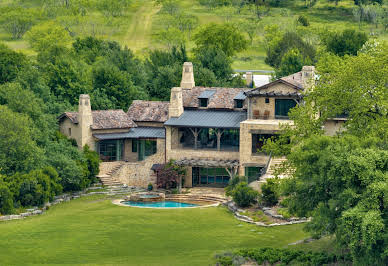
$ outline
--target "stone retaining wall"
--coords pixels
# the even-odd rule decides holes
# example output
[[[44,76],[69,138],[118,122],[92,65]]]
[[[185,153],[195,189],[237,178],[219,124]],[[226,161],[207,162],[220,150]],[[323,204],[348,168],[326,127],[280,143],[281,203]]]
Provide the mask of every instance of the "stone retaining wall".
[[[262,222],[258,222],[252,221],[254,220],[249,217],[241,214],[239,213],[245,211],[243,210],[238,208],[234,201],[230,201],[223,204],[227,206],[230,211],[234,213],[235,217],[239,220],[245,222],[258,225],[259,226],[270,227],[284,225],[288,225],[304,223],[309,221],[309,219],[303,218],[298,219],[296,218],[291,218],[280,223],[266,224]],[[281,219],[285,219],[284,217],[280,215],[276,215],[276,217],[267,210],[264,213],[274,218]]]

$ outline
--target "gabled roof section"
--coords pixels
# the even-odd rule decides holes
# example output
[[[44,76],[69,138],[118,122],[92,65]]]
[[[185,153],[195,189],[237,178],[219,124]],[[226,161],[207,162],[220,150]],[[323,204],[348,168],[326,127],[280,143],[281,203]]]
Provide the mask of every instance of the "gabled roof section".
[[[124,111],[120,109],[121,110],[108,110],[92,111],[93,121],[92,129],[117,129],[130,128],[137,127],[137,126],[132,120]]]
[[[226,111],[204,110],[185,110],[181,116],[177,118],[171,118],[164,124],[169,126],[192,127],[217,128],[239,128],[241,122],[247,119],[247,113],[244,111]]]
[[[133,121],[142,122],[160,122],[164,123],[168,118],[169,102],[155,101],[150,101],[134,100],[128,110],[127,114]]]
[[[299,72],[297,72],[288,76],[280,78],[280,79],[289,83],[299,88],[303,89],[302,73],[300,70]]]
[[[93,122],[92,129],[121,129],[137,127],[137,126],[132,120],[124,111],[120,109],[121,110],[106,110],[92,111]],[[72,123],[77,124],[79,123],[78,116],[78,112],[66,112],[57,118],[60,120],[65,117],[69,118]]]
[[[264,96],[300,96],[302,95],[303,87],[295,82],[293,83],[288,82],[288,81],[283,78],[282,78],[269,83],[251,90],[245,93],[248,97],[251,96],[257,95]],[[288,86],[296,90],[294,91],[296,92],[288,92],[270,91],[271,87],[275,85],[280,83]],[[284,77],[288,79],[289,79],[290,76]]]
[[[210,109],[227,109],[234,110],[234,98],[241,92],[250,90],[246,88],[234,88],[212,87],[195,87],[191,89],[182,89],[183,99],[183,104],[184,108],[189,108],[191,109],[199,107],[199,99],[203,92],[208,91],[214,91],[209,101],[207,108]],[[244,103],[244,109],[248,108]]]

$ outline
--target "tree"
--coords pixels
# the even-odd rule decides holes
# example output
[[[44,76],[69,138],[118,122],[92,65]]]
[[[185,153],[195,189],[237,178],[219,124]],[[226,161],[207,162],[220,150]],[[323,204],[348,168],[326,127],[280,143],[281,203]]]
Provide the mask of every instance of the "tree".
[[[0,84],[13,81],[21,71],[24,67],[26,65],[27,61],[26,57],[21,53],[20,53],[13,51],[6,46],[0,43]]]
[[[157,178],[157,184],[159,188],[161,187],[169,189],[169,188],[178,187],[178,190],[180,194],[183,182],[183,179],[186,174],[186,169],[182,166],[177,165],[173,160],[171,160],[166,164],[164,165],[162,170],[158,171]]]
[[[345,54],[350,55],[356,55],[358,50],[361,48],[368,39],[367,35],[361,32],[357,32],[354,30],[347,29],[342,32],[330,34],[323,40],[329,52],[332,52],[340,56],[344,56]]]
[[[0,214],[11,214],[14,208],[13,203],[13,196],[8,187],[8,186],[1,181],[1,176],[0,178]]]
[[[35,22],[38,15],[35,11],[31,9],[17,8],[12,8],[12,10],[9,10],[1,16],[2,25],[5,31],[11,34],[13,39],[18,39],[22,38],[25,33],[30,29]]]
[[[160,31],[156,38],[158,40],[162,43],[169,49],[173,47],[181,46],[184,45],[185,41],[185,36],[180,30],[176,28],[170,27],[170,28]]]
[[[161,5],[161,11],[164,12],[165,12],[172,16],[177,14],[178,13],[180,8],[179,4],[177,0],[155,0],[155,4],[160,5]]]
[[[25,36],[28,41],[33,49],[37,51],[42,51],[46,50],[51,47],[56,46],[65,47],[71,43],[71,38],[68,32],[61,26],[54,22],[50,21],[44,23],[33,26],[26,34]]]
[[[284,33],[280,39],[280,41],[278,37],[279,31],[275,28],[271,34],[266,35],[266,39],[275,34],[275,41],[268,42],[267,49],[267,56],[264,61],[271,66],[278,69],[282,61],[283,56],[290,50],[295,49],[299,50],[300,54],[304,61],[312,62],[313,64],[315,60],[316,50],[314,46],[304,41],[297,33],[293,32],[288,32]]]
[[[239,31],[236,27],[230,24],[219,24],[211,23],[200,28],[194,36],[194,40],[196,45],[196,49],[216,48],[221,50],[229,57],[234,55],[234,54],[243,50],[247,47],[248,42],[245,38]]]
[[[308,224],[307,229],[318,236],[334,234],[341,247],[349,249],[355,262],[365,265],[384,265],[388,256],[384,253],[388,246],[386,235],[386,227],[388,223],[386,199],[388,192],[388,152],[373,145],[368,140],[349,136],[341,138],[322,136],[308,139],[293,150],[288,158],[296,169],[292,179],[286,180],[285,193],[288,197],[290,211],[304,217],[313,216],[312,222]]]
[[[282,58],[281,62],[278,68],[276,69],[275,74],[277,78],[279,78],[301,71],[303,66],[311,64],[312,63],[308,61],[310,60],[305,60],[300,53],[298,49],[292,49],[285,53]]]
[[[17,172],[26,172],[38,168],[42,166],[43,152],[37,145],[33,139],[33,127],[30,120],[26,115],[13,112],[6,106],[0,104],[0,174],[11,175]]]
[[[102,13],[107,17],[119,17],[123,15],[123,11],[130,5],[132,1],[130,0],[99,0],[97,6],[98,10]]]

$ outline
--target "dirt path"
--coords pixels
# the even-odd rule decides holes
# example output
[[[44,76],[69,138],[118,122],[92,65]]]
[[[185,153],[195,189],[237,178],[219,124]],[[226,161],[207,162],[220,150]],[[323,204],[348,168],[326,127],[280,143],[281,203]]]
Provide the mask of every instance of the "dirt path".
[[[132,51],[137,51],[150,46],[152,30],[152,24],[153,16],[159,11],[159,7],[154,5],[154,1],[144,1],[144,3],[133,16],[133,17],[126,34],[123,40],[123,44],[127,45]]]

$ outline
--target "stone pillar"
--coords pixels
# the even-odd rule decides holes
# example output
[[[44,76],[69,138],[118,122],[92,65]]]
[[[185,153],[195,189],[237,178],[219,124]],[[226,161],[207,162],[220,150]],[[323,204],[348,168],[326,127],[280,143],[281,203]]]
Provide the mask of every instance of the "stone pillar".
[[[94,150],[95,148],[94,142],[93,140],[91,127],[93,123],[93,119],[92,115],[90,99],[89,95],[85,94],[81,94],[79,98],[78,116],[79,130],[79,137],[77,142],[79,147],[81,148],[85,146],[87,144],[89,145],[90,149]]]
[[[186,174],[185,178],[184,187],[192,187],[192,168],[193,167],[190,166],[186,167]]]
[[[253,73],[251,72],[246,72],[246,85],[248,88],[252,88],[253,86]]]
[[[186,89],[192,89],[194,86],[195,88],[195,83],[193,70],[193,66],[192,62],[186,62],[183,64],[182,79],[180,85],[181,88]]]

